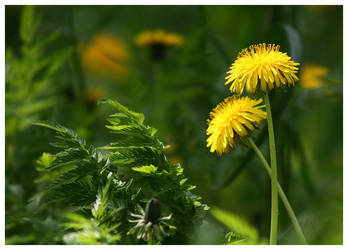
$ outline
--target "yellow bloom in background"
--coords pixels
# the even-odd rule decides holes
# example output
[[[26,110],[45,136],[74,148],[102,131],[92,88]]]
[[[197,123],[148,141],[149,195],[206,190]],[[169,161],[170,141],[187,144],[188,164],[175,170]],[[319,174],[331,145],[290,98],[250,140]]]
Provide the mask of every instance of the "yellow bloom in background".
[[[171,153],[175,152],[177,150],[178,146],[176,143],[171,143],[168,145],[170,146],[165,149],[166,153],[170,154]]]
[[[105,34],[98,34],[92,38],[91,42],[87,45],[80,45],[80,48],[82,63],[85,69],[90,72],[99,74],[112,76],[116,76],[116,77],[125,75],[128,71],[126,65],[130,58],[129,53],[124,43],[117,38],[113,36]]]
[[[335,8],[331,8],[336,6],[324,5],[306,5],[304,6],[307,10],[312,11],[325,11],[332,10]]]
[[[302,69],[301,73],[300,78],[301,85],[305,88],[310,89],[314,89],[319,88],[323,86],[323,82],[322,77],[326,76],[328,73],[328,69],[322,66],[310,64],[305,64]]]
[[[245,87],[247,92],[253,94],[257,92],[261,88],[262,92],[267,92],[275,88],[286,84],[293,85],[298,78],[296,75],[299,63],[293,62],[287,54],[279,51],[280,47],[273,44],[265,45],[267,44],[261,44],[257,45],[253,45],[248,48],[244,49],[239,53],[238,57],[232,65],[227,73],[226,81],[225,85],[231,83],[230,91],[241,95]]]
[[[91,106],[95,106],[100,99],[104,97],[105,97],[105,89],[101,87],[91,86],[87,88],[85,95],[87,101]]]
[[[170,47],[171,46],[181,46],[184,42],[184,40],[182,36],[178,34],[166,32],[162,30],[156,30],[154,31],[145,31],[136,36],[135,41],[137,45],[144,47],[154,45],[161,45]]]
[[[169,159],[170,163],[173,164],[180,164],[182,167],[183,163],[183,159],[180,157],[172,157],[170,158]]]
[[[210,152],[216,151],[218,155],[220,155],[225,152],[230,152],[230,148],[234,148],[241,138],[246,136],[257,127],[259,126],[262,121],[266,118],[266,112],[261,109],[265,106],[263,105],[256,106],[261,103],[262,99],[255,100],[248,97],[239,97],[233,96],[227,98],[216,107],[213,110],[210,114],[210,120],[208,120],[208,128],[206,132],[208,136],[207,143],[207,147],[210,147]]]

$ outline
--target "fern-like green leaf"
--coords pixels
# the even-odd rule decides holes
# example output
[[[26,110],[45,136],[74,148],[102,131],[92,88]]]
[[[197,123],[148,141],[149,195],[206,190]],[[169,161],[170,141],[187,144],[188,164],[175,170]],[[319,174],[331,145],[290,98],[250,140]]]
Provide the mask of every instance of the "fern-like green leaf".
[[[156,130],[149,126],[144,125],[144,115],[132,111],[115,101],[105,99],[103,103],[111,104],[116,109],[118,113],[110,115],[108,120],[111,125],[106,126],[110,131],[118,134],[118,140],[100,148],[90,146],[72,130],[51,122],[38,122],[34,124],[53,130],[58,140],[52,144],[60,151],[49,156],[44,154],[39,161],[42,175],[39,181],[45,183],[42,200],[47,203],[66,204],[84,212],[85,214],[69,215],[66,227],[70,232],[65,235],[63,239],[68,244],[97,244],[129,240],[132,224],[128,221],[129,215],[135,211],[137,207],[143,207],[143,202],[155,197],[163,204],[165,215],[172,214],[175,226],[171,227],[173,231],[177,229],[187,233],[191,230],[193,222],[201,221],[207,207],[200,202],[200,197],[190,192],[195,187],[190,185],[184,175],[183,170],[179,165],[171,164],[167,159],[164,152],[165,148],[163,144],[155,135]],[[86,213],[89,209],[91,217],[86,217]],[[148,230],[146,226],[139,231]],[[160,236],[160,241],[166,240]],[[55,157],[52,161],[50,157]],[[163,235],[173,235],[172,233]]]
[[[153,165],[146,165],[148,166],[133,167],[132,170],[134,170],[134,171],[146,174],[155,174],[157,170],[157,169],[158,168]]]
[[[142,124],[144,120],[144,115],[140,113],[135,112],[130,110],[126,107],[122,105],[118,102],[115,100],[108,99],[104,99],[99,102],[100,103],[106,103],[111,105],[121,112],[122,114],[126,115],[131,119],[136,121],[137,123]]]

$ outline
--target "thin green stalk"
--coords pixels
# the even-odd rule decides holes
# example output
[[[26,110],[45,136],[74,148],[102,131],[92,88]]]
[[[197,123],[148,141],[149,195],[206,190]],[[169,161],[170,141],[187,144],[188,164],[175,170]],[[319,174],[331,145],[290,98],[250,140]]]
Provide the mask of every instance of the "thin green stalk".
[[[300,239],[302,243],[303,244],[307,244],[307,242],[300,225],[292,208],[289,201],[286,196],[282,188],[278,182],[277,183],[279,195],[287,211],[294,228],[297,235]],[[247,137],[247,139],[250,145],[253,149],[262,163],[268,174],[271,179],[272,176],[272,172],[271,168],[268,163],[264,157],[262,153],[256,145],[251,137]]]
[[[264,95],[264,99],[266,107],[268,125],[269,141],[270,154],[271,164],[272,173],[271,174],[271,198],[272,196],[271,203],[271,221],[270,240],[270,244],[273,245],[277,244],[278,221],[278,201],[277,172],[276,149],[275,144],[273,124],[270,104],[268,95],[266,92]]]
[[[148,241],[148,245],[153,245],[153,231],[151,231],[149,232]]]
[[[222,189],[226,187],[230,184],[241,174],[243,170],[245,170],[248,162],[251,158],[252,153],[250,150],[243,158],[243,159],[235,169],[231,173],[226,176],[225,180],[219,188],[220,189]],[[276,120],[281,116],[282,112],[287,106],[288,105],[292,95],[294,94],[293,88],[290,88],[287,94],[283,96],[281,100],[277,102],[277,106],[273,110],[273,118]],[[256,141],[257,144],[261,144],[264,140],[266,136],[266,129],[268,128],[263,128],[257,138]]]

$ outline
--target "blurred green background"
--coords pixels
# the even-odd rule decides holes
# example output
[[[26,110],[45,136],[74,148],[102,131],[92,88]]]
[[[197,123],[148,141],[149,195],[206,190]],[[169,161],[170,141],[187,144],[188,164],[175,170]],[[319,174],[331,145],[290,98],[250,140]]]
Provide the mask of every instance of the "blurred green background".
[[[15,237],[25,231],[25,221],[17,220],[31,215],[27,204],[38,188],[34,181],[37,177],[36,161],[43,151],[48,152],[49,133],[30,126],[35,120],[53,120],[75,130],[90,143],[104,145],[109,135],[105,127],[105,119],[111,110],[97,105],[99,98],[113,98],[133,110],[144,113],[148,124],[158,129],[160,139],[170,146],[167,156],[173,162],[181,164],[190,182],[197,186],[196,191],[209,206],[216,206],[244,218],[257,229],[262,237],[268,238],[270,215],[270,182],[261,164],[249,149],[241,145],[227,155],[211,154],[206,146],[206,122],[210,111],[230,93],[224,81],[228,69],[242,49],[254,44],[263,43],[279,44],[282,52],[287,52],[296,62],[300,62],[299,81],[294,88],[272,91],[271,100],[275,124],[279,179],[296,213],[310,244],[343,244],[343,100],[343,6],[34,6],[34,13],[41,17],[40,22],[30,22],[30,17],[21,17],[23,6],[6,6],[5,42],[6,52],[6,235],[16,243],[49,243],[54,234],[44,226],[38,229],[46,240],[39,241]],[[152,60],[150,48],[137,46],[135,37],[142,31],[159,29],[181,35],[185,41],[181,46],[164,48],[166,56],[161,60]],[[194,244],[223,244],[225,230],[219,222],[212,220],[212,224],[196,229]],[[298,241],[282,203],[280,207],[279,244],[294,244]],[[266,127],[264,123],[253,135],[263,151],[268,155]]]

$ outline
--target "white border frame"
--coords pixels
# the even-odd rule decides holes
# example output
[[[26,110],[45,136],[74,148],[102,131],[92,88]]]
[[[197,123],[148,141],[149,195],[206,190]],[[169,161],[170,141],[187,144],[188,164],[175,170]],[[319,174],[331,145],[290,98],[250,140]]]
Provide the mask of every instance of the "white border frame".
[[[158,0],[154,1],[124,0],[110,1],[112,0],[86,0],[82,1],[74,0],[46,1],[42,0],[31,0],[27,1],[23,0],[6,0],[0,4],[0,54],[1,58],[0,63],[0,82],[1,86],[0,95],[1,102],[0,103],[0,129],[1,133],[0,152],[0,161],[3,168],[0,173],[0,248],[3,247],[5,242],[5,5],[344,5],[344,0],[291,0],[285,0],[281,1],[271,0],[266,1],[258,0],[238,0],[234,1],[228,0],[217,0],[213,1],[209,0],[175,0],[177,1],[169,0],[164,1]],[[278,247],[283,248],[291,248],[294,246],[230,246],[216,245],[212,246],[206,245],[178,246],[148,246],[144,245],[138,246],[134,245],[130,246],[58,246],[53,245],[47,246],[43,245],[27,246],[20,245],[18,246],[5,246],[8,249],[12,248],[41,249],[53,248],[76,249],[117,248],[127,249],[152,248],[164,248],[177,249],[178,247],[182,249],[209,249],[216,248],[251,249],[262,249]],[[347,142],[348,138],[344,128],[343,133],[343,140],[344,144],[343,151],[343,157],[348,155]],[[343,118],[344,124],[347,124],[347,118],[348,102],[343,98]],[[326,249],[331,248],[344,247],[343,246],[297,246],[297,248],[309,248],[313,249],[322,248]],[[346,210],[348,197],[343,180],[344,197],[343,198],[344,210]],[[348,27],[347,18],[343,18],[344,24],[344,29],[343,36],[345,42]],[[344,171],[345,166],[347,165],[345,159],[343,159],[343,178],[347,181],[347,171]],[[343,64],[345,69],[347,58],[347,50],[343,48],[344,57]],[[343,73],[343,81],[347,83],[348,76]],[[347,88],[343,87],[343,96],[347,96]],[[343,226],[347,225],[347,217],[343,215],[344,221]],[[343,230],[344,241],[347,238],[347,231]],[[348,12],[344,6],[344,17],[348,15]]]

